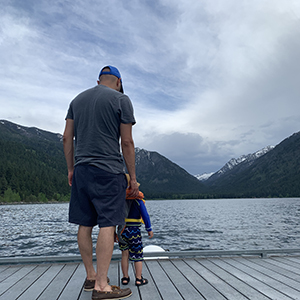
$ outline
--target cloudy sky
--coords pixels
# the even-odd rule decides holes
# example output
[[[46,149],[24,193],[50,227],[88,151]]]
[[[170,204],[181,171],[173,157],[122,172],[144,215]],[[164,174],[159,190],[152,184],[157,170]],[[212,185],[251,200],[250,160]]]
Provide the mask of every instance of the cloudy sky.
[[[217,171],[229,160],[258,150],[268,145],[275,145],[300,129],[300,83],[300,0],[154,0],[148,1],[92,0],[0,0],[1,7],[0,30],[0,118],[25,126],[36,127],[56,133],[63,133],[66,112],[70,101],[80,92],[95,85],[99,71],[106,64],[116,65],[121,72],[125,92],[133,102],[137,122],[133,131],[135,146],[162,154],[192,174]]]

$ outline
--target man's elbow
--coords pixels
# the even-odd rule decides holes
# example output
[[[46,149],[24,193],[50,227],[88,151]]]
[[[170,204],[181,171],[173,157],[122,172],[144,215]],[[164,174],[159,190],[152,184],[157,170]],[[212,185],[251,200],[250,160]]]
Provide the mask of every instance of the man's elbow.
[[[62,137],[63,144],[66,144],[68,140],[68,138],[64,133]]]
[[[65,145],[73,143],[73,137],[65,134],[63,134],[62,141],[63,141],[63,145]]]
[[[126,139],[121,141],[121,145],[123,149],[126,148],[134,148],[134,143],[133,139]]]

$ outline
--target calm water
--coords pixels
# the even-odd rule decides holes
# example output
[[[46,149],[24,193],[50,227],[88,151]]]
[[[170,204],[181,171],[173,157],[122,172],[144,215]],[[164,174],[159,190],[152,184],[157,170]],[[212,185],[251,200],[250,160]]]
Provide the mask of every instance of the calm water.
[[[291,199],[233,199],[211,200],[183,200],[145,201],[151,218],[154,235],[153,239],[149,240],[144,230],[144,245],[154,244],[170,250],[230,250],[253,249],[300,248],[300,198]],[[37,204],[35,205],[10,205],[0,206],[0,256],[63,255],[79,254],[76,240],[77,226],[67,222],[68,214],[68,204]],[[93,238],[96,243],[98,230],[95,226],[93,233]]]

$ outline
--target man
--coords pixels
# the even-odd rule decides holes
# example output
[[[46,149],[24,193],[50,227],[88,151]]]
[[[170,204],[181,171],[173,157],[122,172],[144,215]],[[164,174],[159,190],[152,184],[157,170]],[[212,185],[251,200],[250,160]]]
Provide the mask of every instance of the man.
[[[69,184],[72,188],[69,212],[69,222],[79,224],[78,235],[78,245],[87,275],[84,290],[93,290],[92,299],[122,299],[131,295],[131,289],[122,289],[109,285],[107,275],[113,251],[115,226],[124,224],[124,209],[127,183],[124,170],[124,166],[120,151],[120,144],[130,180],[129,185],[132,197],[137,197],[139,192],[135,171],[135,159],[134,144],[132,136],[132,127],[135,123],[132,105],[128,96],[124,95],[121,76],[117,68],[110,66],[106,66],[101,70],[97,81],[98,85],[79,94],[71,103],[66,118],[66,123],[63,137],[64,151],[67,163]],[[97,273],[92,264],[93,248],[91,235],[93,226],[98,225],[100,227],[96,246],[97,268]],[[74,159],[74,148],[75,150],[75,162]]]

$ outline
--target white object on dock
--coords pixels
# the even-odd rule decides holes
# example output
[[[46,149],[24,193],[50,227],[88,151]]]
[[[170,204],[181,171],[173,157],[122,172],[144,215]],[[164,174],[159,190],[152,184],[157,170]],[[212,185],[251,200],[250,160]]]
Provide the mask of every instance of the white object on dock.
[[[154,253],[165,252],[165,251],[162,247],[155,245],[148,245],[144,247],[143,252],[146,253]],[[167,259],[169,258],[165,256],[163,257],[158,257],[154,256],[156,257],[145,257],[143,258],[148,260],[151,259]]]

